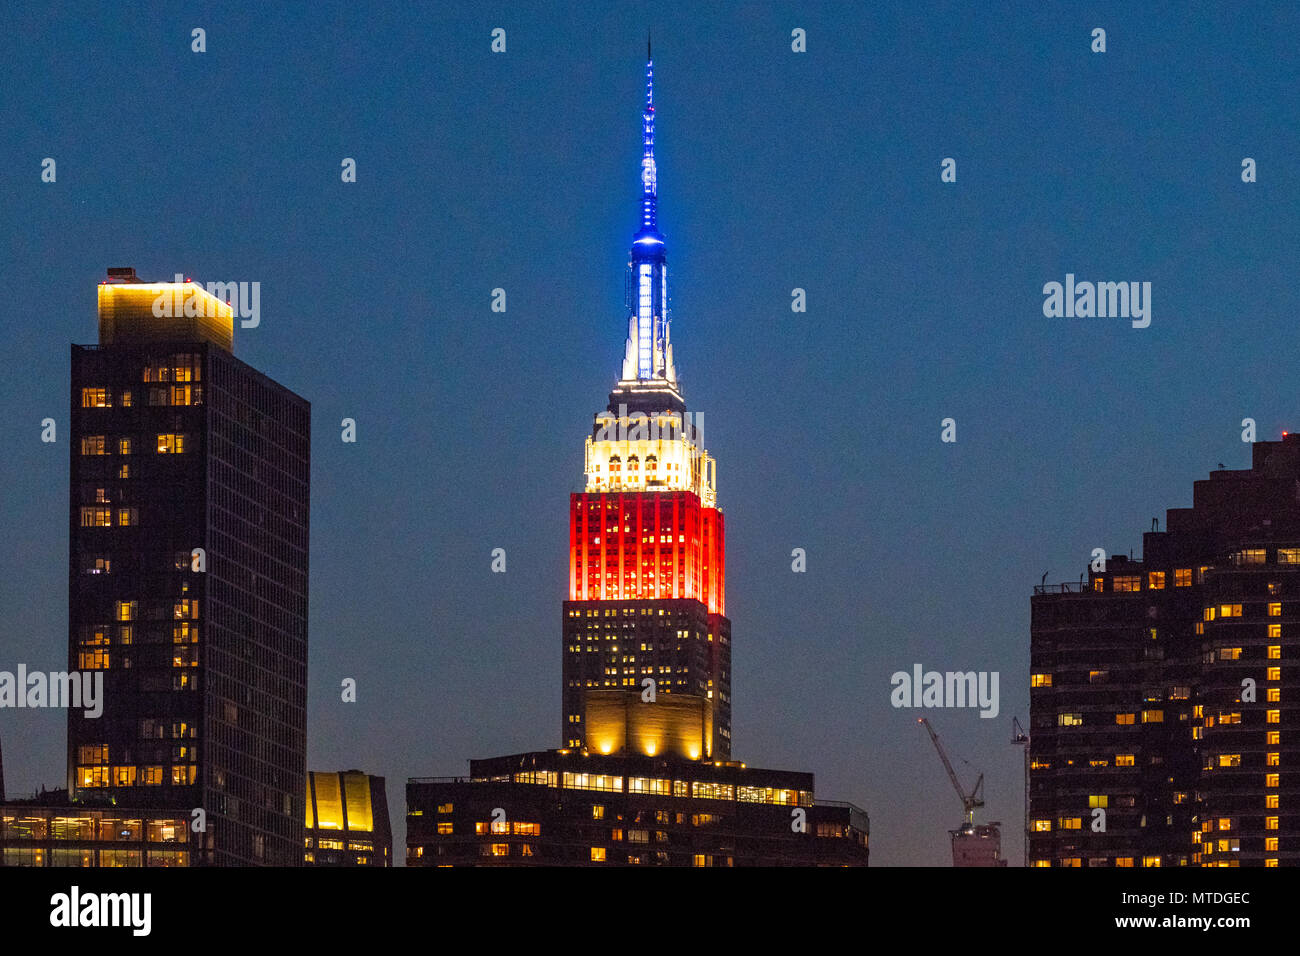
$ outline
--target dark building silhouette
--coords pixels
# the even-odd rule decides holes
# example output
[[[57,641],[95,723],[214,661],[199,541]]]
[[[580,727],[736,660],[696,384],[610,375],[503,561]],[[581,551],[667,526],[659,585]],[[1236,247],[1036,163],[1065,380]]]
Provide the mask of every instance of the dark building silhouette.
[[[868,865],[867,813],[849,804],[815,803],[812,773],[749,768],[731,758],[731,625],[725,614],[725,548],[723,515],[717,506],[715,462],[704,448],[701,417],[688,414],[679,388],[669,331],[665,244],[657,225],[657,174],[654,155],[653,67],[647,62],[639,229],[634,237],[628,272],[628,332],[620,376],[586,443],[585,490],[570,498],[570,573],[562,627],[562,749],[472,761],[468,778],[417,778],[407,783],[407,864],[412,866],[489,865],[662,865],[667,866]]]
[[[308,772],[304,863],[311,866],[392,867],[392,836],[384,778],[368,775],[357,769],[340,772]]]
[[[303,851],[306,709],[310,406],[306,401],[231,355],[233,309],[193,282],[145,283],[123,268],[99,286],[99,346],[72,346],[69,621],[69,668],[104,674],[104,711],[96,718],[68,710],[68,789],[72,802],[109,799],[125,806],[205,811],[199,863],[299,865]]]
[[[1253,443],[1251,469],[1215,471],[1194,485],[1193,506],[1168,510],[1165,530],[1145,533],[1142,561],[1112,556],[1103,570],[1089,570],[1086,584],[1038,586],[1031,601],[1030,866],[1279,866],[1300,863],[1300,713],[1288,696],[1296,693],[1300,655],[1300,436],[1285,435],[1281,441]]]

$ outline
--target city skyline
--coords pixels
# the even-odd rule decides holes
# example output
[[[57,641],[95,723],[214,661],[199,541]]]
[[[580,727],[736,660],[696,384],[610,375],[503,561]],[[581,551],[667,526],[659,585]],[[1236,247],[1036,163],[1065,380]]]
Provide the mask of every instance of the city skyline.
[[[1274,363],[1290,347],[1288,250],[1294,248],[1294,91],[1282,84],[1280,35],[1258,37],[1225,15],[1213,25],[1220,45],[1249,60],[1249,80],[1187,57],[1197,32],[1174,21],[1159,42],[1146,21],[1108,11],[1111,52],[1090,60],[1087,22],[1036,21],[1024,5],[1016,17],[969,14],[941,35],[896,12],[847,32],[834,6],[799,14],[811,38],[806,61],[789,51],[789,18],[763,12],[751,24],[719,11],[652,24],[673,127],[661,165],[676,237],[675,305],[682,380],[708,419],[710,451],[725,462],[731,616],[746,648],[735,673],[739,751],[753,764],[816,771],[820,791],[851,797],[872,813],[874,863],[946,865],[954,801],[912,713],[889,706],[889,674],[914,665],[1002,672],[999,718],[948,710],[935,721],[946,742],[987,776],[987,819],[1003,820],[1003,854],[1017,860],[1021,751],[1008,745],[1011,717],[1028,715],[1028,595],[1039,579],[1073,580],[1095,546],[1121,551],[1219,461],[1242,466],[1241,418],[1272,439],[1293,421]],[[314,403],[309,767],[361,767],[391,781],[422,773],[462,773],[469,758],[535,747],[537,727],[556,727],[554,593],[565,577],[563,496],[574,488],[575,442],[622,337],[615,274],[621,266],[642,18],[627,10],[597,23],[581,51],[560,42],[582,17],[512,18],[508,53],[492,60],[481,18],[452,19],[457,42],[429,51],[392,20],[378,26],[410,44],[391,62],[367,45],[342,50],[288,14],[264,14],[238,55],[255,65],[260,41],[291,47],[287,81],[235,80],[242,101],[287,104],[305,91],[302,68],[313,55],[343,58],[342,75],[317,86],[281,132],[250,106],[231,116],[232,156],[188,154],[154,164],[155,133],[98,142],[99,158],[69,138],[75,121],[111,115],[107,94],[71,87],[70,72],[21,95],[56,119],[53,134],[21,123],[7,159],[34,184],[4,186],[25,235],[12,241],[16,294],[52,318],[11,327],[12,367],[31,371],[0,383],[12,451],[0,475],[14,496],[12,545],[0,555],[0,601],[15,612],[0,631],[0,659],[53,669],[60,661],[66,552],[53,503],[66,501],[65,344],[91,340],[88,291],[106,265],[134,264],[144,276],[261,280],[262,324],[235,332],[239,355]],[[1045,317],[1041,288],[1066,276],[1153,281],[1153,324]],[[55,782],[63,715],[0,711],[10,796]],[[162,71],[199,115],[224,103],[182,46]],[[386,96],[392,118],[324,120],[332,105],[360,101],[359,91]],[[155,101],[165,84],[131,65],[120,88]],[[131,36],[110,27],[96,56],[130,62]],[[59,156],[59,181],[36,189],[39,157]],[[1235,104],[1230,121],[1197,103],[1207,90]],[[338,181],[339,159],[357,156],[354,191]],[[251,230],[195,214],[206,207],[246,219]],[[1241,183],[1241,157],[1259,158],[1260,182]],[[42,446],[38,423],[59,419],[59,444]],[[965,96],[944,77],[961,74],[990,101]],[[1107,475],[1133,476],[1123,492],[1099,494]],[[358,443],[340,443],[338,421],[356,419]],[[337,685],[357,678],[358,703],[342,704]],[[958,181],[942,184],[940,161],[956,156]],[[180,240],[155,225],[170,218],[191,226]],[[807,549],[808,572],[791,573],[791,549]],[[940,422],[955,417],[958,442],[940,443]],[[808,312],[790,312],[791,289],[807,290]],[[508,572],[491,573],[493,548],[506,548]],[[1190,354],[1214,357],[1171,380]],[[506,289],[507,312],[490,310],[494,288]],[[890,46],[863,63],[868,36]],[[861,102],[850,123],[831,111]]]

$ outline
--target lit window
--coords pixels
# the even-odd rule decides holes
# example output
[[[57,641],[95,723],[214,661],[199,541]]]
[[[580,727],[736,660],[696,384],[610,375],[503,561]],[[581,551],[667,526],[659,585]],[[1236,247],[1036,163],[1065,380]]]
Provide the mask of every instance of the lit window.
[[[1165,589],[1166,576],[1165,572],[1150,572],[1148,575],[1148,589]]]
[[[1275,724],[1280,722],[1280,710],[1273,709],[1266,712],[1266,723]]]
[[[1115,760],[1115,766],[1125,766],[1130,767],[1135,766],[1135,759],[1133,754],[1117,754]]]
[[[1158,723],[1163,722],[1163,710],[1144,710],[1142,713],[1142,723]]]
[[[1241,764],[1241,758],[1240,754],[1221,754],[1218,758],[1218,764],[1222,767],[1239,767]]]
[[[1277,773],[1266,774],[1266,787],[1271,788],[1278,788],[1281,776]]]
[[[79,668],[83,670],[95,670],[108,669],[110,665],[110,656],[108,650],[101,648],[79,651]]]
[[[1265,839],[1265,850],[1268,852],[1277,852],[1279,840],[1277,837],[1269,837]]]
[[[1272,602],[1268,604],[1268,616],[1281,616],[1281,602]]]
[[[1278,564],[1300,564],[1300,548],[1290,548],[1288,549],[1278,549],[1278,560]]]
[[[1089,808],[1104,808],[1108,807],[1108,795],[1089,795]]]
[[[604,862],[606,858],[606,852],[604,847],[592,847],[590,851],[590,857],[592,862]]]
[[[103,455],[107,454],[107,450],[105,436],[101,435],[94,436],[83,436],[81,440],[81,455]]]
[[[1063,713],[1058,715],[1058,726],[1079,726],[1083,724],[1082,715],[1079,713]]]
[[[1281,638],[1281,624],[1269,624],[1267,637],[1275,639]]]
[[[1279,794],[1268,794],[1266,797],[1266,809],[1278,809],[1279,805]]]
[[[1052,674],[1033,674],[1031,677],[1031,687],[1048,687],[1052,686]]]
[[[1112,590],[1116,592],[1135,592],[1140,590],[1140,577],[1136,576],[1115,576],[1113,580]]]
[[[81,527],[111,527],[113,523],[112,518],[112,508],[81,507],[80,511],[81,521]]]
[[[82,388],[82,408],[99,407],[109,407],[111,404],[107,388]]]
[[[178,454],[183,453],[185,449],[184,444],[184,435],[178,434],[161,434],[157,436],[157,451],[161,454],[169,453]]]
[[[1191,586],[1192,582],[1192,573],[1190,568],[1186,569],[1175,569],[1175,587],[1184,587]]]
[[[1121,714],[1116,714],[1116,724],[1121,725],[1133,725],[1135,722],[1135,713],[1123,713]]]

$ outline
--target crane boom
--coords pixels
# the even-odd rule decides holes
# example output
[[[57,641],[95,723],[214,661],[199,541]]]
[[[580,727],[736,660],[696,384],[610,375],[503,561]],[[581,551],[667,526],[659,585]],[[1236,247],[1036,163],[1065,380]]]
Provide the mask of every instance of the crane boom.
[[[954,769],[936,733],[926,718],[918,718],[918,722],[924,725],[940,757],[954,788],[962,803],[965,818],[964,825],[967,829],[972,827],[975,808],[984,806],[984,802],[980,794],[983,782],[983,773],[979,775],[975,786],[969,794],[965,792],[961,785]]]

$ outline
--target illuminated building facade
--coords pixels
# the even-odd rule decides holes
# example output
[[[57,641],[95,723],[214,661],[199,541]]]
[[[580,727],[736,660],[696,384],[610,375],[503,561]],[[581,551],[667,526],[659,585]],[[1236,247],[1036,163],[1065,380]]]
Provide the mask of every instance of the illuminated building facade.
[[[616,866],[639,865],[714,867],[765,866],[866,866],[869,854],[867,814],[851,804],[813,803],[813,774],[750,768],[736,762],[696,761],[629,754],[607,756],[562,750],[471,761],[470,778],[412,779],[407,784],[407,866]]]
[[[129,269],[117,269],[99,287],[100,345],[72,347],[69,620],[69,668],[103,672],[103,714],[92,718],[73,708],[68,713],[68,785],[72,802],[110,799],[123,806],[206,812],[201,862],[222,865],[297,865],[302,863],[305,768],[310,404],[231,355],[234,310],[192,282],[144,283]]]
[[[1217,471],[1194,485],[1193,507],[1168,510],[1165,530],[1145,533],[1143,560],[1112,557],[1103,571],[1088,571],[1086,583],[1037,587],[1031,601],[1030,864],[1038,866],[1279,866],[1300,864],[1300,710],[1288,704],[1300,681],[1300,436],[1285,436],[1281,441],[1253,443],[1251,469]]]
[[[392,836],[383,777],[371,776],[357,770],[340,772],[309,772],[306,805],[306,829],[304,863],[314,866],[357,866],[386,867],[392,865]]]
[[[61,789],[30,800],[13,800],[0,806],[0,866],[15,867],[184,867],[195,864],[197,837],[191,833],[189,813],[100,805],[71,805]]]
[[[563,610],[562,749],[472,761],[468,778],[413,778],[406,783],[408,866],[644,865],[683,866],[868,865],[867,813],[848,803],[815,802],[812,773],[749,768],[731,758],[730,623],[725,615],[724,522],[717,505],[715,464],[704,448],[700,416],[688,414],[680,392],[669,337],[664,239],[657,227],[652,63],[647,63],[640,229],[634,237],[629,268],[628,335],[620,377],[586,441],[586,487],[570,498],[570,589]]]
[[[715,463],[703,446],[702,416],[688,413],[678,385],[670,334],[665,240],[657,225],[657,172],[654,155],[653,61],[648,59],[642,129],[640,223],[632,241],[627,282],[628,329],[620,375],[605,410],[596,415],[585,453],[585,491],[570,496],[570,591],[563,607],[562,739],[566,747],[612,753],[617,745],[648,756],[670,752],[689,758],[729,759],[731,752],[730,622],[725,615],[725,527],[717,502]],[[608,715],[617,708],[608,697],[627,696],[629,712],[670,695],[678,705],[672,711],[622,720],[622,734],[614,733]]]

